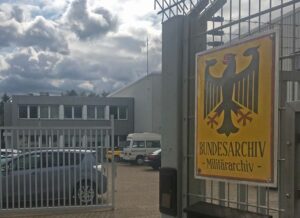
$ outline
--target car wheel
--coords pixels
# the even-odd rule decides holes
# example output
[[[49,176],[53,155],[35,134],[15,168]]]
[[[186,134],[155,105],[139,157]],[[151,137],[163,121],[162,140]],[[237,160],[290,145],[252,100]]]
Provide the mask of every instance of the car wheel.
[[[96,198],[97,194],[96,189],[96,185],[93,183],[89,181],[82,181],[80,187],[80,182],[78,185],[77,183],[76,197],[81,204],[89,204],[87,205],[93,204],[96,202]]]
[[[138,156],[136,159],[136,163],[139,165],[142,165],[144,162],[144,158],[142,156]]]

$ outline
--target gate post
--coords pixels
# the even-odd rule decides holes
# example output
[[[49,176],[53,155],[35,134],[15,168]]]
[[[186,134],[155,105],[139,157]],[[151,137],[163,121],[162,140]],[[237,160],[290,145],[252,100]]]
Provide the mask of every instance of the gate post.
[[[182,138],[181,134],[182,130],[182,122],[181,118],[182,110],[182,72],[183,28],[184,16],[176,16],[163,23],[162,30],[162,124],[163,122],[162,131],[162,167],[169,167],[177,170],[177,191],[179,197],[177,199],[177,211],[178,217],[182,217],[181,212],[182,212],[181,189],[182,179],[181,175],[182,167],[181,155],[182,151],[182,146],[181,144]],[[166,218],[171,216],[163,214],[162,217]]]

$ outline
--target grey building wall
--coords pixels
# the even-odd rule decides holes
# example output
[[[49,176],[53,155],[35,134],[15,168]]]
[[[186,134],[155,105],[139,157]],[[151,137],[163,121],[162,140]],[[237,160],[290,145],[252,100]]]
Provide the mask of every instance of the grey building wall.
[[[109,95],[109,97],[130,97],[134,98],[134,132],[150,132],[161,133],[161,74],[156,73],[152,73],[129,85]]]
[[[19,119],[19,105],[86,105],[91,105],[122,106],[126,106],[128,110],[127,120],[115,120],[115,135],[127,135],[134,131],[134,121],[133,123],[134,115],[134,98],[112,98],[90,97],[68,96],[36,96],[16,95],[12,97],[12,102],[5,104],[4,112],[5,116],[4,122],[4,126],[32,127],[39,127],[37,126],[46,127],[86,127],[109,126],[111,121],[107,120],[73,119],[29,119]]]

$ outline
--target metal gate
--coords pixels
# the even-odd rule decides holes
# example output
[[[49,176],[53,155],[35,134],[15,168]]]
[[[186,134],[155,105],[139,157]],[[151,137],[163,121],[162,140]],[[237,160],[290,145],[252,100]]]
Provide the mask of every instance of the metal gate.
[[[86,209],[114,209],[115,173],[114,157],[111,162],[105,157],[108,149],[114,150],[114,128],[112,120],[111,126],[103,127],[92,127],[88,128],[76,127],[58,127],[54,128],[42,127],[41,128],[33,127],[24,128],[20,127],[8,127],[0,128],[1,134],[0,142],[1,152],[0,197],[0,208],[1,214],[20,213],[26,212],[30,213],[47,211],[53,209],[56,211],[61,210],[65,211],[70,210],[74,212],[75,209],[81,210]]]
[[[184,216],[183,209],[197,202],[202,201],[231,208],[236,208],[247,211],[270,215],[274,217],[298,217],[299,215],[296,210],[295,197],[290,191],[294,183],[295,176],[286,172],[297,168],[296,163],[288,161],[294,159],[293,152],[287,152],[286,148],[291,145],[291,140],[285,140],[283,133],[290,130],[289,124],[283,115],[286,102],[294,101],[299,99],[300,39],[300,0],[268,0],[264,1],[256,0],[155,0],[155,5],[159,10],[163,23],[178,18],[177,27],[177,38],[180,42],[177,69],[182,72],[180,79],[179,92],[182,97],[182,142],[182,155],[178,158],[183,162],[178,164],[183,178],[178,189],[182,196],[179,202],[179,216]],[[255,35],[268,30],[277,30],[279,34],[279,78],[279,110],[278,155],[277,165],[278,169],[278,188],[272,188],[211,180],[199,180],[194,178],[194,143],[195,137],[194,133],[195,119],[195,57],[196,53],[237,41],[251,35]]]

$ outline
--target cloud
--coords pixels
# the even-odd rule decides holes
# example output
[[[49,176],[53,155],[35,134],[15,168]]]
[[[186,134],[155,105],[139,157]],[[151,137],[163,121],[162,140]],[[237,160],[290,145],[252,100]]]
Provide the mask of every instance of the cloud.
[[[3,47],[15,46],[20,47],[35,47],[42,50],[47,50],[64,54],[68,54],[69,50],[67,41],[63,33],[59,28],[58,24],[54,21],[48,20],[41,16],[36,16],[33,20],[25,17],[29,17],[30,10],[33,10],[34,6],[28,7],[20,7],[16,5],[12,5],[2,4],[0,7],[0,48]]]
[[[106,34],[111,31],[115,31],[117,27],[118,22],[117,17],[112,15],[109,11],[103,8],[98,8],[91,11],[88,7],[87,0],[74,0],[70,5],[65,14],[63,20],[64,23],[69,26],[70,30],[76,34],[79,39],[84,40],[93,39],[97,37],[102,36]]]
[[[150,16],[141,17],[134,23],[127,20],[130,13],[125,11],[129,9],[123,4],[132,3],[132,0],[119,2],[120,9],[116,10],[97,0],[54,0],[45,0],[47,4],[30,0],[26,0],[32,9],[21,6],[17,9],[12,5],[6,4],[6,9],[1,10],[4,6],[0,3],[0,92],[17,93],[39,92],[43,91],[59,93],[66,90],[89,91],[100,93],[104,90],[110,92],[120,88],[129,83],[146,75],[146,39],[149,38],[149,61],[150,71],[160,71],[161,65],[161,35],[158,27],[154,26],[155,18]],[[135,8],[135,16],[143,14]],[[118,16],[114,15],[111,11],[118,11]],[[119,17],[125,12],[126,17]],[[117,4],[107,1],[108,4]]]
[[[36,46],[44,50],[49,50],[55,52],[57,52],[63,54],[68,54],[69,50],[68,45],[68,43],[64,36],[60,31],[58,26],[55,22],[47,20],[43,17],[41,16],[37,16],[33,21],[29,23],[28,27],[27,27],[18,43],[22,46]]]

